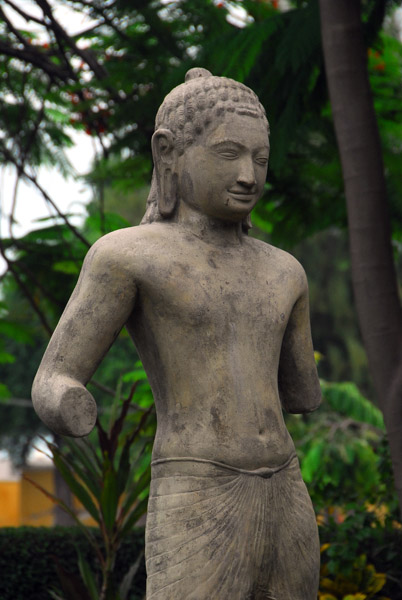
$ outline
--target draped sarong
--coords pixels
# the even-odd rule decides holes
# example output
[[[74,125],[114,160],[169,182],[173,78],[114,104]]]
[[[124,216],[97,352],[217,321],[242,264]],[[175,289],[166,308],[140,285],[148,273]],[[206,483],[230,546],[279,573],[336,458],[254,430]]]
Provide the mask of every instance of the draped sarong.
[[[265,468],[249,471],[203,459],[178,458],[155,461],[152,465],[152,478],[146,532],[147,600],[313,600],[317,598],[319,570],[319,546],[317,526],[311,502],[301,476],[297,458],[291,458],[278,468]]]

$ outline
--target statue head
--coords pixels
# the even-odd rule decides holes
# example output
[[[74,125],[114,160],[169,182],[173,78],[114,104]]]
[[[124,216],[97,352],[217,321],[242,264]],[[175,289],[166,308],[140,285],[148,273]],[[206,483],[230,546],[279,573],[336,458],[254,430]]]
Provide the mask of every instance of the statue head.
[[[227,78],[214,76],[204,68],[192,68],[186,75],[185,82],[172,90],[165,98],[157,113],[152,144],[154,170],[151,189],[147,202],[147,209],[142,222],[143,224],[166,219],[174,219],[175,213],[184,191],[181,179],[180,165],[191,148],[205,143],[206,137],[211,135],[219,125],[236,120],[236,116],[251,117],[264,139],[268,140],[269,126],[264,109],[255,93],[243,84]],[[243,229],[247,231],[252,226],[248,212],[243,219]]]

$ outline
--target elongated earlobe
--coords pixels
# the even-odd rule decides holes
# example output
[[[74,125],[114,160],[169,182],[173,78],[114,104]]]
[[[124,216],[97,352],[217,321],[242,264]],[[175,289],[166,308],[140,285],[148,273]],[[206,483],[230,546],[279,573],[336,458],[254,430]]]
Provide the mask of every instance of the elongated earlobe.
[[[172,171],[170,168],[166,168],[163,173],[158,200],[158,205],[160,213],[165,217],[170,217],[174,212],[177,204],[178,198],[177,182],[178,178],[177,173]]]
[[[177,163],[177,152],[174,142],[174,137],[171,131],[167,129],[158,129],[154,134],[152,140],[152,149],[157,183],[158,197],[157,199],[159,212],[163,217],[167,218],[172,216],[175,210],[178,199],[178,184]]]

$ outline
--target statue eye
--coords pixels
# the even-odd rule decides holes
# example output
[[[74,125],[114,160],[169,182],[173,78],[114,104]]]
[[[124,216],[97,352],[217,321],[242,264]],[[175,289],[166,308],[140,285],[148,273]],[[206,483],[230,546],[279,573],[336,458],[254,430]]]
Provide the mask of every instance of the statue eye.
[[[260,165],[264,166],[268,164],[268,157],[264,156],[259,156],[255,158],[255,162],[256,162]]]
[[[231,160],[235,159],[238,157],[238,153],[234,150],[224,149],[226,150],[221,150],[218,152],[219,156]]]

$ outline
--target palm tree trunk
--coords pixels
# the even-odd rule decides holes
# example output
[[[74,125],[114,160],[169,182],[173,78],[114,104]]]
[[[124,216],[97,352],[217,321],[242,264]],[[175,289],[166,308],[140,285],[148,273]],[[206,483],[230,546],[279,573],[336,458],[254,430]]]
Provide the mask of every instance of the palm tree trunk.
[[[320,6],[322,40],[328,85],[337,140],[341,159],[347,206],[352,276],[357,313],[371,373],[387,429],[396,484],[400,505],[402,512],[402,314],[392,253],[390,224],[380,141],[367,70],[367,51],[364,41],[361,20],[360,0],[319,0]]]

